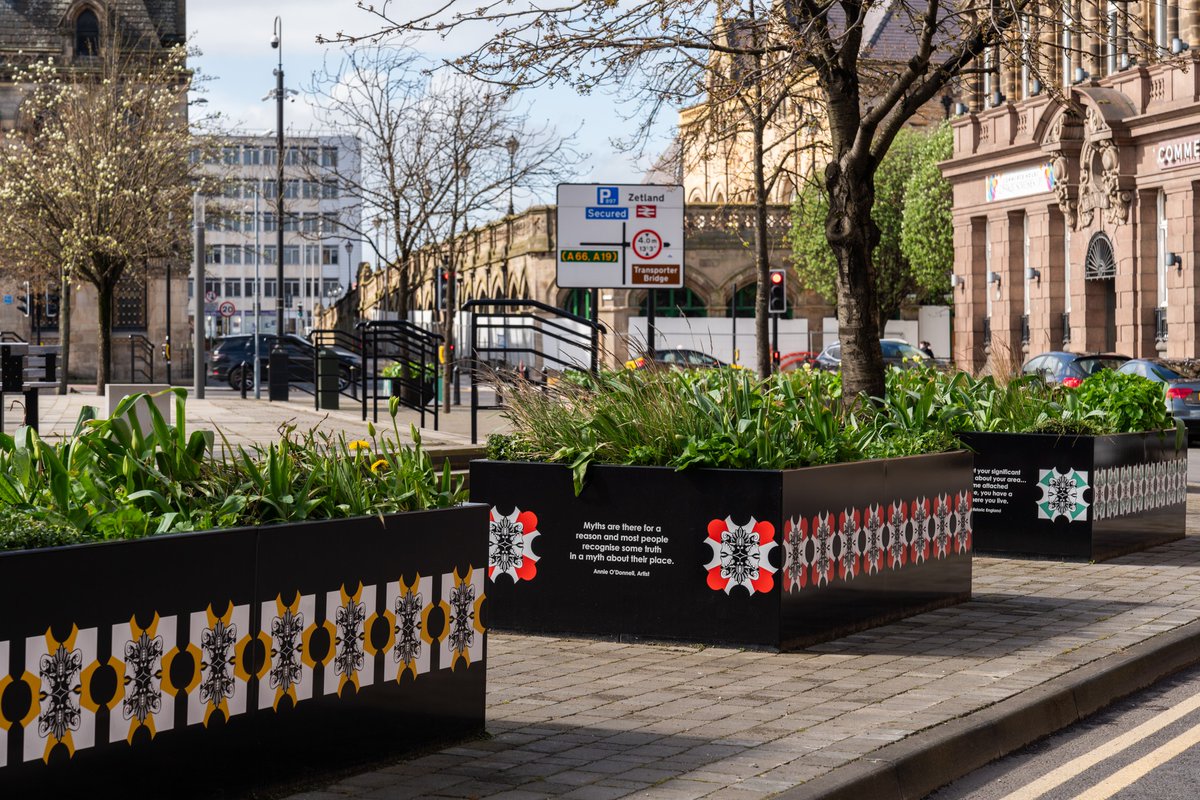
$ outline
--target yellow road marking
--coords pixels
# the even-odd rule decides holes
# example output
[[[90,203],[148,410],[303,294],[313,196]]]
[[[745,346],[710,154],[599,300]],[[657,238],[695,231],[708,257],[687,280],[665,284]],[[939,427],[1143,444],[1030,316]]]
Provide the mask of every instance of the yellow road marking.
[[[1076,800],[1106,800],[1158,767],[1196,745],[1200,743],[1200,724],[1188,730],[1146,755],[1115,773],[1087,792],[1079,796]]]
[[[1076,777],[1096,764],[1119,753],[1200,708],[1200,694],[1159,714],[1124,734],[1089,752],[1070,761],[1035,781],[1005,796],[1002,800],[1035,800],[1056,787]]]

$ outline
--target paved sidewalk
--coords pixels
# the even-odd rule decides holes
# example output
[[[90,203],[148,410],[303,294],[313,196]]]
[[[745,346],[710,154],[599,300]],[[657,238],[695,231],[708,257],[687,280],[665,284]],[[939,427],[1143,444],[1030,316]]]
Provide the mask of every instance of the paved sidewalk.
[[[220,431],[232,444],[269,443],[278,439],[281,424],[293,424],[303,429],[316,428],[335,434],[340,432],[351,438],[366,437],[367,425],[362,419],[360,407],[343,397],[339,411],[315,411],[312,396],[294,391],[288,403],[273,403],[267,400],[241,399],[239,394],[227,389],[208,387],[204,401],[189,395],[187,403],[188,429],[208,428]],[[97,396],[89,391],[65,395],[43,393],[39,399],[40,432],[45,438],[54,439],[70,433],[84,405],[94,405],[104,414],[107,409],[106,398]],[[440,416],[438,431],[434,432],[432,414],[426,413],[426,427],[421,429],[422,441],[432,450],[470,445],[470,407],[465,405]],[[11,434],[21,422],[23,414],[19,396],[5,396],[4,431]],[[480,444],[485,443],[487,434],[504,428],[506,424],[497,411],[480,411]],[[420,425],[420,413],[403,407],[396,417],[403,440],[409,439],[410,424]],[[380,401],[378,428],[390,430],[391,424],[386,401]]]
[[[1189,495],[1188,539],[1097,565],[1013,559],[976,558],[973,601],[788,654],[686,646],[649,645],[494,633],[489,635],[488,738],[377,768],[290,799],[459,797],[519,800],[526,798],[767,798],[901,740],[1033,689],[1106,657],[1200,619],[1200,495]]]

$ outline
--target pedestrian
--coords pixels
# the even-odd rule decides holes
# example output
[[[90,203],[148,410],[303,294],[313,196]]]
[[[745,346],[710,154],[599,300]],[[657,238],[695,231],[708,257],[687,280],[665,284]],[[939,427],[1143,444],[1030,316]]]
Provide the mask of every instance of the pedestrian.
[[[918,347],[919,351],[921,352],[930,359],[934,359],[935,356],[930,343],[927,341],[920,341]]]

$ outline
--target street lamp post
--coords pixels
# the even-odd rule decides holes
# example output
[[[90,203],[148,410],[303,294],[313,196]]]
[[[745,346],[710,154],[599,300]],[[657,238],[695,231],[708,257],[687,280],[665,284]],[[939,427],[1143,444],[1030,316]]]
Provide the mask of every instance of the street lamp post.
[[[254,374],[253,380],[254,396],[256,400],[261,399],[261,381],[260,377],[261,367],[260,338],[259,334],[261,318],[261,282],[260,267],[261,257],[260,234],[259,194],[256,190],[254,201],[254,220],[255,244],[254,251],[255,265],[255,290],[253,334],[254,338],[254,362],[253,366]]]
[[[514,214],[514,204],[513,199],[515,179],[515,157],[519,147],[519,142],[513,134],[505,143],[509,158],[509,193],[504,254],[502,265],[502,280],[501,297],[507,297],[509,274],[509,256],[512,234],[512,221]]]
[[[276,334],[273,348],[268,361],[270,377],[268,394],[271,401],[287,402],[289,393],[288,374],[288,357],[283,344],[285,310],[284,273],[285,252],[284,237],[285,220],[284,189],[284,165],[286,153],[284,139],[284,104],[285,94],[281,39],[282,26],[281,18],[277,16],[274,22],[274,35],[271,41],[271,46],[279,51],[278,63],[274,73],[276,78],[275,98],[277,107],[276,154],[277,160],[276,183],[277,253]]]
[[[352,284],[352,272],[353,266],[351,263],[351,257],[353,249],[353,245],[348,238],[345,242],[347,273],[347,280],[344,286],[344,292],[348,292],[350,287]]]

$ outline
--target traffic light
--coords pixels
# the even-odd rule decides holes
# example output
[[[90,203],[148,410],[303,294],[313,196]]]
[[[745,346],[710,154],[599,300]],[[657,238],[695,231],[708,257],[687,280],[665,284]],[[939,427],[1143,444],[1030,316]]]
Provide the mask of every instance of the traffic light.
[[[436,291],[436,307],[438,311],[445,310],[449,294],[449,287],[452,274],[449,270],[443,269],[439,269],[437,273],[435,293]]]
[[[45,295],[45,314],[47,318],[57,318],[59,311],[59,295],[56,293],[52,294],[47,288]]]
[[[787,310],[786,283],[786,269],[771,269],[769,275],[768,310],[770,314],[784,314]]]
[[[20,313],[27,317],[30,315],[30,297],[28,292],[17,295],[17,306]]]

